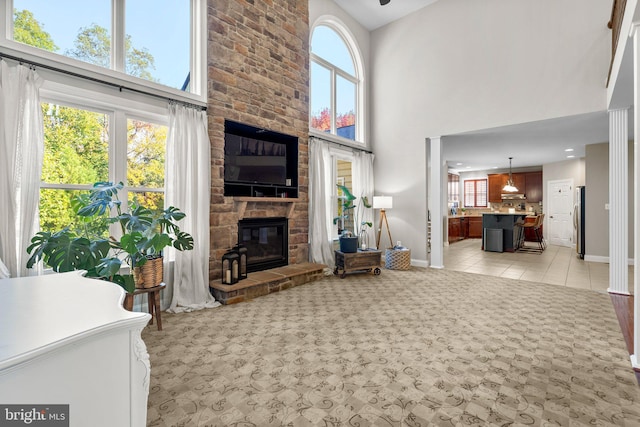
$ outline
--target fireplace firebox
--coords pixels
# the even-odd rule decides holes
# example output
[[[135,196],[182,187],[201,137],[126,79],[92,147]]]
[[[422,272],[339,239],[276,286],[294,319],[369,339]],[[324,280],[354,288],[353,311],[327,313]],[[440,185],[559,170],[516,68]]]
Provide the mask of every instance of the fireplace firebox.
[[[287,218],[275,217],[277,218],[249,218],[238,221],[238,239],[240,244],[244,245],[247,249],[247,272],[254,272],[288,265],[288,222]]]

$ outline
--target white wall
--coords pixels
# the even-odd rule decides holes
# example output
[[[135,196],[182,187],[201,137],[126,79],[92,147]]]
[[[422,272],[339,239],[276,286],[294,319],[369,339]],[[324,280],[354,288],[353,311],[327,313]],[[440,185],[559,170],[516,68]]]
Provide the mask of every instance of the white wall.
[[[609,203],[609,143],[586,145],[585,167],[586,173],[585,179],[586,191],[585,246],[586,253],[585,257],[590,260],[608,262],[609,254],[609,212],[604,205]],[[629,141],[628,148],[628,171],[629,177],[628,200],[629,236],[634,235],[633,211],[634,166],[633,161],[634,145],[633,141]],[[633,239],[630,237],[628,243],[628,256],[632,259],[634,252]]]
[[[441,136],[446,147],[446,135],[466,131],[605,110],[606,106],[605,84],[610,56],[610,31],[606,26],[611,10],[611,2],[596,0],[541,0],[533,2],[526,0],[485,0],[478,2],[463,0],[448,0],[437,2],[371,33],[371,113],[376,187],[394,196],[394,209],[388,213],[394,238],[411,247],[413,259],[426,259],[426,226],[425,137]]]
[[[586,188],[585,203],[585,257],[591,260],[608,259],[609,255],[609,212],[604,205],[609,203],[609,143],[605,142],[600,144],[590,144],[585,147],[585,159],[586,171],[585,184]]]

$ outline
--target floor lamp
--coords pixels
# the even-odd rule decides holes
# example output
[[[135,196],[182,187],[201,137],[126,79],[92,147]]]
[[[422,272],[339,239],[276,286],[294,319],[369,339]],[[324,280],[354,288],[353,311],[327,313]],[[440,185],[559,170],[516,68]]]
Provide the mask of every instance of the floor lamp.
[[[390,196],[373,196],[373,209],[380,209],[380,220],[377,235],[376,244],[376,248],[379,249],[380,247],[380,240],[382,229],[383,223],[383,219],[386,226],[389,238],[391,248],[393,245],[393,241],[391,237],[390,231],[386,215],[386,209],[391,209],[393,204],[392,197]]]

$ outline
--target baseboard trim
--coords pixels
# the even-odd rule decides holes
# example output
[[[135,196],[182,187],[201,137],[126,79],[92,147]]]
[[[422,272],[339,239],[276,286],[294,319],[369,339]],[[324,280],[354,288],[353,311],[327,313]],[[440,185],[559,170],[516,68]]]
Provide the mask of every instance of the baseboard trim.
[[[411,266],[422,267],[429,267],[429,265],[428,261],[424,260],[420,260],[412,259],[411,260],[410,262]]]
[[[584,257],[584,261],[590,262],[605,263],[609,263],[609,257],[607,256],[601,256],[589,255],[585,255]]]
[[[607,256],[584,255],[584,261],[592,262],[605,263],[609,263],[610,261],[609,257]],[[629,258],[627,263],[629,264],[627,265],[633,266],[634,264],[634,260],[633,258]]]

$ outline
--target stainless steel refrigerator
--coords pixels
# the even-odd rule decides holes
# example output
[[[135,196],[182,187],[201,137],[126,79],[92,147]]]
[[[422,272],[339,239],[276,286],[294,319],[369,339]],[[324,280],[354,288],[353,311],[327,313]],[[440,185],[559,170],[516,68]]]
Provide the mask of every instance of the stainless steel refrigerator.
[[[584,259],[585,251],[585,186],[578,186],[576,189],[576,201],[574,209],[574,228],[576,232],[576,249],[578,256],[582,259]]]

